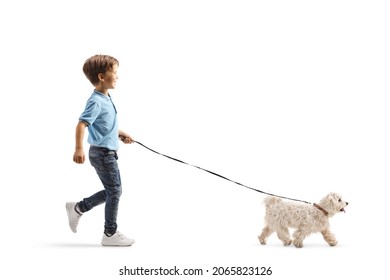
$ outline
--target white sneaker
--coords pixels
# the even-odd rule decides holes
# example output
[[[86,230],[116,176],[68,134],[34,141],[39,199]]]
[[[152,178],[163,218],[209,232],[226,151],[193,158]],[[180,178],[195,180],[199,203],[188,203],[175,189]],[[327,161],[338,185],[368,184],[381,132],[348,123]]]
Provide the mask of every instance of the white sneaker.
[[[131,246],[135,241],[132,239],[128,238],[123,234],[117,231],[116,233],[109,237],[105,234],[103,234],[103,239],[102,237],[101,245],[106,246]]]
[[[77,203],[73,202],[67,202],[66,205],[66,210],[67,212],[69,225],[72,231],[75,233],[77,232],[77,228],[79,220],[82,215],[77,212],[76,213],[75,207]]]

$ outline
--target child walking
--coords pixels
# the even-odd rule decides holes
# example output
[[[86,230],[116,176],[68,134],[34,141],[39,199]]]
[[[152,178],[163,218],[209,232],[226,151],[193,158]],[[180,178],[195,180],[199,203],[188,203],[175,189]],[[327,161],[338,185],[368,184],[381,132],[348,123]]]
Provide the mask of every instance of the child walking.
[[[133,244],[135,240],[128,238],[117,230],[117,218],[119,201],[122,191],[120,174],[117,161],[118,160],[117,151],[119,147],[119,139],[127,144],[133,143],[133,139],[126,133],[118,129],[117,111],[108,91],[115,88],[118,77],[117,72],[119,65],[118,59],[108,55],[95,55],[86,60],[83,66],[83,72],[94,87],[94,91],[88,100],[84,111],[79,118],[79,121],[76,127],[76,145],[73,157],[74,162],[80,164],[84,163],[85,159],[83,144],[85,128],[88,127],[89,159],[91,164],[95,169],[104,187],[104,189],[78,202],[66,202],[66,208],[69,225],[72,231],[76,233],[79,220],[84,213],[101,204],[105,203],[105,217],[104,232],[101,243],[104,246],[129,246]]]

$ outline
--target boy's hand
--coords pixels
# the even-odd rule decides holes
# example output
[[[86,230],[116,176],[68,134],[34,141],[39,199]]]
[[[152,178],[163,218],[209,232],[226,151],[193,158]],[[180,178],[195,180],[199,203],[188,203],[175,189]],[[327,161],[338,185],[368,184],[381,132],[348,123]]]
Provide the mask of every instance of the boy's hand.
[[[124,132],[120,131],[119,135],[119,139],[124,143],[126,144],[130,144],[134,142],[134,141],[130,135]]]
[[[84,163],[85,159],[85,155],[83,149],[76,149],[73,157],[73,161],[76,163],[80,164]]]

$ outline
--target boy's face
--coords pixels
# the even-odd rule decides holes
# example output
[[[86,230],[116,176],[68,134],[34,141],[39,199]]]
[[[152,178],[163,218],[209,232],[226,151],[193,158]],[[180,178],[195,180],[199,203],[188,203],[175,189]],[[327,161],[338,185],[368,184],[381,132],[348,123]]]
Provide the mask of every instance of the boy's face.
[[[114,64],[111,70],[109,70],[104,74],[98,74],[102,76],[100,76],[100,80],[103,85],[105,89],[115,89],[117,79],[118,79],[117,71],[118,69],[118,65],[116,64]]]

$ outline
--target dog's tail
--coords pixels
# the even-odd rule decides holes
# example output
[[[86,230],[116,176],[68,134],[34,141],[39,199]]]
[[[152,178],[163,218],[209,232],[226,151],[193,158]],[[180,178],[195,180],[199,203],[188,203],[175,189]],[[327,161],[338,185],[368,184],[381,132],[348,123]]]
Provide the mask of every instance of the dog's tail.
[[[278,197],[269,196],[265,198],[264,201],[265,206],[268,207],[271,205],[278,203],[282,201],[282,199]]]

